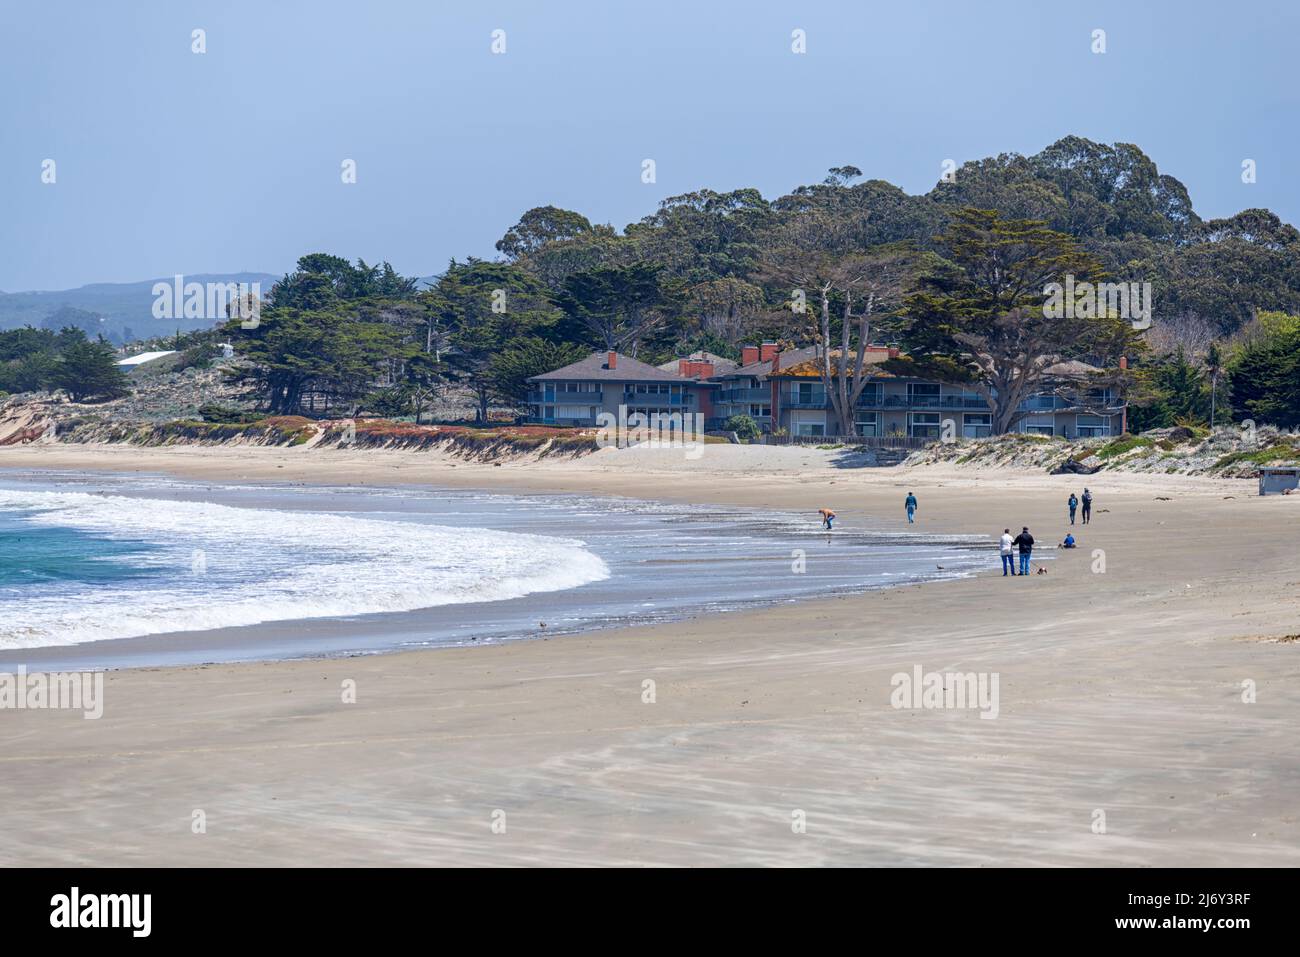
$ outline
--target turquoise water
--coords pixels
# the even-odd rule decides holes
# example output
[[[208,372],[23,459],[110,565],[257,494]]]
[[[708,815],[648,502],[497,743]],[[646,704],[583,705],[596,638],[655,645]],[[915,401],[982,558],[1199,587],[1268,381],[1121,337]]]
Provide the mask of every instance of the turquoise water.
[[[40,510],[0,507],[0,601],[30,596],[34,588],[56,593],[61,583],[94,585],[153,578],[161,574],[158,568],[144,563],[159,550],[157,546],[143,541],[111,537],[71,527],[47,526],[32,522]]]

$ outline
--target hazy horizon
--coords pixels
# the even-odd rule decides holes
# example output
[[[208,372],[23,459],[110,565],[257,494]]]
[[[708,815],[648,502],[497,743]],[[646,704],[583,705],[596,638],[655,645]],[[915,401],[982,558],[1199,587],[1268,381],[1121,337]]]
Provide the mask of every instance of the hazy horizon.
[[[874,11],[846,4],[758,3],[616,9],[583,0],[543,10],[506,2],[463,11],[399,0],[372,5],[145,2],[117,9],[80,1],[4,12],[0,69],[7,93],[0,111],[7,147],[0,155],[0,208],[6,210],[0,291],[47,291],[195,273],[285,272],[308,251],[390,262],[406,276],[438,273],[452,257],[495,257],[494,242],[530,207],[554,204],[620,228],[653,212],[663,198],[698,189],[758,188],[769,200],[823,177],[827,168],[850,163],[915,195],[933,188],[945,158],[960,163],[1005,152],[1033,154],[1066,134],[1136,145],[1188,188],[1198,214],[1211,219],[1262,206],[1295,223],[1300,205],[1284,186],[1298,134],[1280,119],[1298,95],[1283,68],[1300,13],[1279,2],[1254,5],[1247,14],[1209,3],[1093,4],[1087,9],[1048,9],[1018,0],[980,9],[938,1]],[[1258,182],[1241,183],[1241,162],[1257,161]],[[1106,54],[1091,53],[1092,30],[1106,30]],[[790,51],[794,29],[806,31],[807,54]],[[206,30],[206,54],[191,52],[195,28]],[[640,180],[646,158],[656,160],[657,183]],[[341,182],[341,163],[357,162],[356,183]],[[41,182],[46,159],[57,162],[54,184]],[[490,50],[497,29],[506,31],[506,53]]]

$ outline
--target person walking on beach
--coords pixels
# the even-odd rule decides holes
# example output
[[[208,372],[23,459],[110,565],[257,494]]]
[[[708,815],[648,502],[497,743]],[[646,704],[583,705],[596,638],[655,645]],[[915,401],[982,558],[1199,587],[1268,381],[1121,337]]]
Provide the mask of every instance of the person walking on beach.
[[[1068,504],[1070,524],[1074,526],[1075,522],[1076,510],[1079,503],[1076,495],[1072,492],[1069,497]]]
[[[823,521],[825,529],[829,531],[832,530],[833,521],[836,517],[834,511],[824,508],[819,510],[819,513]]]
[[[1082,498],[1082,520],[1083,524],[1089,524],[1092,504],[1092,495],[1089,489],[1085,487]]]
[[[918,503],[914,494],[910,491],[905,501],[905,506],[907,514],[908,522],[910,524],[914,523],[914,516]]]
[[[1006,528],[1000,539],[1000,554],[1002,562],[1003,578],[1009,574],[1014,577],[1016,575],[1015,560],[1013,556],[1013,548],[1014,540],[1009,531],[1009,528]]]
[[[1034,540],[1027,526],[1022,528],[1022,532],[1015,538],[1013,543],[1018,547],[1019,554],[1020,576],[1029,576],[1032,550],[1034,544]]]

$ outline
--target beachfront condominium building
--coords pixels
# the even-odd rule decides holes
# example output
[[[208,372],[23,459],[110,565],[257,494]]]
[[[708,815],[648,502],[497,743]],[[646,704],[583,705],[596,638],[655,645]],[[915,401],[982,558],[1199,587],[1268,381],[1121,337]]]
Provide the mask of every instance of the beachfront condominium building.
[[[854,434],[861,437],[895,436],[922,439],[939,439],[943,434],[944,421],[950,420],[956,437],[981,438],[993,435],[992,413],[984,397],[968,387],[897,375],[876,367],[886,360],[898,357],[898,349],[869,346],[864,365],[871,370],[853,409]],[[1019,408],[1026,413],[1015,428],[1020,432],[1070,438],[1083,438],[1116,435],[1122,431],[1123,414],[1117,397],[1110,388],[1084,389],[1072,393],[1059,390],[1027,397]],[[778,369],[767,376],[773,396],[772,423],[792,435],[809,436],[835,435],[839,430],[838,420],[822,380],[822,360],[816,356],[789,364],[779,361]],[[1056,373],[1080,378],[1102,370],[1076,362],[1055,367]]]
[[[595,426],[600,413],[610,413],[617,417],[622,405],[628,414],[702,413],[707,417],[714,415],[710,399],[715,387],[705,381],[715,373],[715,365],[708,359],[683,359],[678,361],[676,370],[659,368],[613,351],[594,353],[579,361],[547,373],[529,378],[529,423],[562,426]]]
[[[796,436],[835,436],[840,426],[822,381],[820,350],[815,347],[781,350],[773,341],[743,348],[740,366],[712,355],[698,354],[655,367],[615,352],[597,352],[571,365],[530,378],[529,423],[565,426],[595,426],[602,411],[617,415],[621,405],[631,413],[703,413],[707,429],[721,429],[732,416],[747,415],[766,433],[780,432]],[[900,353],[890,346],[869,346],[864,361],[870,374],[853,410],[854,434],[860,437],[905,437],[915,439],[940,439],[947,419],[958,437],[979,438],[992,435],[992,414],[984,398],[967,387],[897,375],[879,366]],[[1029,397],[1020,406],[1025,415],[1016,427],[1019,432],[1074,438],[1113,436],[1123,431],[1122,403],[1112,390],[1100,387],[1072,394],[1058,390]],[[1080,380],[1101,370],[1076,361],[1052,367],[1061,377]]]

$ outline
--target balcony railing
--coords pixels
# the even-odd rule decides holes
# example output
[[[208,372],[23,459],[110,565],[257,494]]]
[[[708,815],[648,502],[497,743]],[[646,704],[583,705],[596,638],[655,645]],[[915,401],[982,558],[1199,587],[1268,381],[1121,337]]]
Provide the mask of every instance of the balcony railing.
[[[650,407],[661,407],[682,406],[691,404],[693,397],[690,393],[682,394],[662,394],[640,393],[625,391],[622,398],[623,404]]]
[[[537,416],[527,416],[524,420],[525,424],[534,425],[541,425],[561,427],[567,426],[580,427],[593,427],[598,424],[596,419],[588,417],[572,418],[565,417],[561,418]]]
[[[553,393],[537,392],[530,392],[527,399],[531,403],[542,403],[587,404],[603,402],[603,392],[599,390],[579,392],[562,392],[558,391]]]
[[[859,398],[855,407],[861,409],[887,409],[910,410],[943,409],[969,409],[987,411],[988,405],[982,398],[956,395],[938,396],[910,396],[892,395],[884,396],[871,392],[864,392]],[[785,408],[802,409],[827,409],[831,407],[827,396],[818,392],[810,397],[800,397],[796,395],[788,395],[781,397]]]
[[[766,388],[738,388],[718,390],[716,402],[748,402],[759,401],[766,402],[771,400],[771,390]]]
[[[1122,408],[1115,396],[1107,394],[1102,396],[1081,397],[1075,402],[1064,396],[1033,396],[1021,402],[1019,411],[1044,412],[1065,411],[1091,409],[1104,409],[1109,411],[1100,414],[1117,414]]]

